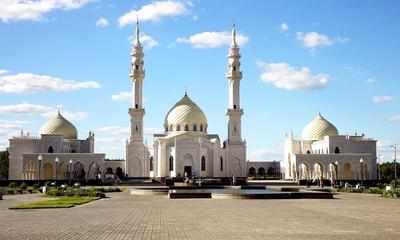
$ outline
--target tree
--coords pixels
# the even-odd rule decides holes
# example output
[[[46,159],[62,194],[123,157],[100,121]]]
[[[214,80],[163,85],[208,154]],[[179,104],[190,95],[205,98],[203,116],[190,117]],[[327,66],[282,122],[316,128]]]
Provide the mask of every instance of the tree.
[[[394,162],[387,162],[380,164],[380,175],[382,180],[390,181],[390,180],[394,179]],[[398,163],[397,168],[397,176],[399,176],[400,178],[400,166]]]
[[[0,179],[8,179],[9,165],[9,154],[8,150],[4,150],[6,151],[0,151]]]

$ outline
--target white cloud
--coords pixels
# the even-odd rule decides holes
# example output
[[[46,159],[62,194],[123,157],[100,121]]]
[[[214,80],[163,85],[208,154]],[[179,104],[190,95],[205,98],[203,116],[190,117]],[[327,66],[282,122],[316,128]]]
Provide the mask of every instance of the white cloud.
[[[159,42],[157,41],[152,37],[151,36],[144,33],[140,33],[140,41],[144,47],[144,48],[148,49],[152,49],[154,47],[159,45]],[[134,36],[130,36],[129,38],[128,36],[128,41],[131,45],[132,44],[136,43],[136,38]]]
[[[139,10],[132,10],[126,13],[118,19],[120,27],[122,27],[127,25],[136,23],[137,17],[139,17],[139,21],[144,22],[148,21],[153,22],[157,22],[161,20],[166,17],[175,17],[188,14],[189,10],[190,4],[177,1],[155,1],[147,5],[142,6]]]
[[[283,33],[284,32],[289,30],[289,26],[288,23],[284,22],[280,25],[280,29]]]
[[[130,101],[132,97],[132,93],[130,92],[120,92],[117,94],[115,94],[111,96],[112,100],[117,101]]]
[[[0,114],[4,114],[25,115],[38,115],[36,114],[43,116],[50,118],[50,117],[54,117],[57,112],[57,108],[55,107],[46,106],[42,105],[38,105],[27,103],[23,103],[12,105],[0,105]],[[66,119],[71,120],[82,120],[88,117],[88,113],[84,112],[76,112],[62,111],[62,114]]]
[[[96,21],[96,26],[103,27],[105,27],[109,25],[109,24],[108,20],[104,18],[101,18]]]
[[[88,88],[99,88],[102,86],[98,83],[93,81],[80,82],[76,82],[71,80],[64,80],[60,78],[44,75],[40,75],[29,73],[19,73],[15,75],[8,75],[0,76],[0,93],[22,93],[31,92],[50,91],[54,91],[58,92],[63,91],[68,91],[81,89]]]
[[[371,78],[370,78],[365,81],[369,84],[375,83],[377,81],[375,79]]]
[[[381,103],[390,102],[394,100],[395,99],[391,96],[374,96],[372,99],[373,102],[378,104]]]
[[[130,134],[130,127],[112,126],[106,126],[108,127],[103,127],[96,129],[95,130],[95,131],[100,132],[108,133],[112,135],[126,135]]]
[[[108,138],[104,137],[106,138],[97,138],[95,139],[96,143],[118,143],[125,142],[125,140],[124,139],[112,137]]]
[[[390,117],[386,120],[396,122],[400,122],[400,115],[395,115]]]
[[[186,43],[190,44],[195,48],[216,48],[220,47],[224,45],[230,45],[232,41],[232,37],[231,32],[225,31],[220,32],[216,32],[212,31],[214,32],[204,32],[195,34],[187,38],[180,37],[175,41],[178,43]],[[236,39],[236,41],[238,45],[242,45],[246,44],[249,40],[249,38],[241,34],[237,34]]]
[[[256,149],[252,151],[251,151],[249,155],[249,160],[254,161],[266,160],[269,161],[274,160],[278,160],[282,159],[283,154],[280,150],[270,149]]]
[[[90,2],[92,2],[95,0],[31,0],[0,0],[0,19],[4,22],[22,20],[41,21],[45,19],[44,15],[49,12],[56,10],[67,10],[78,9]]]
[[[303,46],[307,48],[312,48],[312,49],[317,47],[328,46],[332,45],[336,43],[344,44],[350,41],[350,39],[349,38],[341,37],[333,38],[333,39],[323,34],[322,34],[315,32],[311,32],[305,33],[301,32],[297,32],[296,35],[296,39],[302,42]]]
[[[0,69],[0,75],[2,75],[8,73],[9,73],[9,71],[4,69]]]
[[[108,133],[112,135],[129,135],[130,133],[130,127],[116,126],[108,126],[106,127],[102,127],[94,130],[98,132]],[[157,128],[146,128],[145,126],[144,130],[144,134],[147,135],[157,133],[159,133],[163,131]]]
[[[320,73],[313,75],[308,67],[303,67],[299,69],[290,65],[287,63],[270,63],[258,62],[257,65],[263,68],[263,72],[260,76],[262,81],[274,84],[276,87],[281,88],[288,90],[309,90],[320,89],[326,86],[330,75]]]

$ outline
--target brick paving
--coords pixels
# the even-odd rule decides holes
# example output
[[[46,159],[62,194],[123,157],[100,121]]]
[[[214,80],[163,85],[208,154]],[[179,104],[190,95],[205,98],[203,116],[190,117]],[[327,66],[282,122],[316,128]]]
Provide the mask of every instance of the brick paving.
[[[163,196],[132,196],[127,189],[125,192],[108,194],[109,198],[100,200],[84,205],[67,209],[15,210],[7,210],[4,204],[26,197],[21,195],[15,197],[11,201],[7,195],[5,201],[0,201],[0,239],[120,239],[324,239],[400,239],[400,199],[384,199],[374,195],[346,194],[337,195],[333,200],[304,199],[288,200],[258,200],[168,199]],[[30,196],[35,200],[38,196]]]

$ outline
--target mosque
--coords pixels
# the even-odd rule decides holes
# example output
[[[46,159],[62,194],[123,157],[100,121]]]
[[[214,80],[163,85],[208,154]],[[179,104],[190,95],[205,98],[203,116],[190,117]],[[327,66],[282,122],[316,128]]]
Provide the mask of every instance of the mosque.
[[[236,30],[234,25],[232,32],[232,41],[228,55],[228,68],[226,74],[229,87],[229,101],[226,113],[228,120],[228,138],[222,142],[217,134],[208,134],[208,124],[206,116],[201,109],[186,93],[167,113],[164,123],[164,133],[154,135],[153,150],[151,154],[143,140],[143,119],[145,112],[142,99],[142,89],[145,76],[142,46],[139,39],[140,31],[138,23],[136,29],[136,40],[131,53],[131,68],[130,75],[132,86],[132,106],[129,110],[131,121],[131,135],[126,145],[126,173],[131,177],[151,177],[158,178],[186,176],[209,177],[246,177],[246,144],[241,135],[241,118],[244,110],[240,107],[240,83],[242,76],[240,61],[241,56],[236,41]]]
[[[16,180],[44,180],[87,179],[92,179],[103,178],[108,174],[117,174],[123,176],[124,163],[121,161],[105,161],[105,154],[99,153],[94,153],[94,148],[95,136],[94,132],[90,131],[86,139],[78,139],[78,133],[76,127],[58,112],[56,116],[51,119],[40,128],[40,137],[31,136],[27,133],[21,132],[20,136],[16,136],[10,139],[9,154],[9,179]]]
[[[300,140],[295,140],[292,133],[285,136],[284,153],[283,162],[281,171],[284,179],[289,179],[295,181],[309,179],[327,179],[332,181],[339,180],[377,180],[377,167],[376,140],[371,138],[367,138],[363,135],[340,135],[336,127],[328,121],[320,114],[320,113],[303,129]]]
[[[228,135],[222,142],[218,134],[208,133],[208,123],[207,118],[201,109],[186,92],[174,106],[166,114],[164,122],[164,132],[153,136],[153,145],[151,153],[143,137],[145,109],[143,105],[142,87],[145,77],[143,49],[139,37],[141,32],[137,22],[136,31],[136,40],[132,47],[131,56],[130,78],[132,87],[132,105],[128,112],[130,116],[130,137],[126,142],[126,161],[110,161],[105,159],[105,154],[94,152],[94,133],[90,131],[86,139],[77,139],[78,134],[74,125],[63,117],[60,112],[40,129],[40,137],[33,137],[21,132],[20,136],[10,139],[9,178],[15,180],[60,179],[95,179],[107,177],[107,175],[127,176],[131,178],[170,178],[188,176],[216,178],[253,176],[271,172],[279,175],[284,179],[295,181],[306,179],[323,178],[333,180],[339,179],[354,180],[369,180],[376,179],[376,140],[367,138],[362,135],[339,135],[338,130],[320,114],[304,128],[300,140],[294,139],[293,132],[285,137],[283,161],[263,162],[246,160],[246,142],[242,137],[241,117],[244,113],[240,105],[240,84],[242,77],[239,48],[236,42],[236,29],[234,24],[232,31],[232,41],[228,51],[226,78],[228,82],[228,106],[226,110]]]

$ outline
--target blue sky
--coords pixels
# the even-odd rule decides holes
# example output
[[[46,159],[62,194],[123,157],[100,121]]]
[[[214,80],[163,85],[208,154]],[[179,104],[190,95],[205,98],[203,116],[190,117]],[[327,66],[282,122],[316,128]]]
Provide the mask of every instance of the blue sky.
[[[244,112],[242,129],[248,145],[248,158],[254,160],[281,160],[283,139],[286,132],[293,131],[296,138],[300,137],[303,127],[321,111],[322,115],[336,126],[341,134],[363,133],[378,140],[378,154],[383,154],[382,161],[388,161],[394,156],[390,144],[400,144],[400,82],[399,41],[400,3],[396,1],[227,1],[200,1],[52,0],[5,0],[0,2],[0,148],[8,147],[8,137],[18,134],[21,128],[30,131],[32,135],[38,135],[40,127],[60,108],[65,116],[73,122],[78,129],[80,138],[86,138],[89,128],[96,132],[96,152],[106,152],[108,158],[124,158],[124,142],[129,132],[128,93],[131,88],[128,76],[131,44],[137,10],[140,18],[145,55],[144,105],[146,109],[145,124],[147,141],[152,145],[152,133],[162,131],[165,114],[182,96],[187,85],[189,96],[203,109],[208,119],[209,133],[218,133],[223,140],[227,134],[227,120],[225,115],[228,92],[225,76],[230,29],[235,18],[240,41],[243,77],[241,84],[241,102]]]

